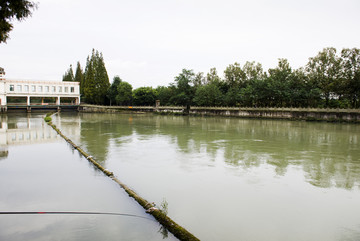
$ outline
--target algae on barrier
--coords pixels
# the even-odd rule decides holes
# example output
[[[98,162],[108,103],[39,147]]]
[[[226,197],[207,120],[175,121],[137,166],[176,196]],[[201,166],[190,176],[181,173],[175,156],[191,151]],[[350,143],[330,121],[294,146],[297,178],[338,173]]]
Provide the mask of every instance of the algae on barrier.
[[[47,122],[48,123],[52,121],[52,118],[50,116],[46,116],[44,119],[46,123]]]

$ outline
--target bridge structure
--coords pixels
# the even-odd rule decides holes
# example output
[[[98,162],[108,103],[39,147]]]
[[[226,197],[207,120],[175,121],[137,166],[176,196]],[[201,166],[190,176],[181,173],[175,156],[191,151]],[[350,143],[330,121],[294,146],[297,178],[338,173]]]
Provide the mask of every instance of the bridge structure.
[[[25,109],[29,112],[33,109],[57,109],[59,110],[63,108],[77,108],[80,104],[80,82],[49,81],[23,80],[6,79],[4,70],[0,67],[0,112],[5,112],[9,109]]]

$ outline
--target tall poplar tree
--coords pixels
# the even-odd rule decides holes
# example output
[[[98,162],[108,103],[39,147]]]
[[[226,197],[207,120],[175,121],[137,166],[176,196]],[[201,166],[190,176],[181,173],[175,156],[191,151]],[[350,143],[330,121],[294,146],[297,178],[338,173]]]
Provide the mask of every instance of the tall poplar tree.
[[[96,49],[96,52],[93,48],[91,57],[88,56],[84,76],[83,87],[83,91],[86,102],[93,104],[105,104],[107,91],[110,85],[109,80],[102,53],[99,53]]]
[[[84,77],[83,71],[79,62],[77,62],[77,65],[75,73],[74,81],[79,82],[80,84],[80,92],[83,96],[83,90],[82,86]]]
[[[72,68],[72,66],[71,64],[68,70],[67,70],[63,76],[63,79],[61,80],[66,81],[74,81],[74,76]]]

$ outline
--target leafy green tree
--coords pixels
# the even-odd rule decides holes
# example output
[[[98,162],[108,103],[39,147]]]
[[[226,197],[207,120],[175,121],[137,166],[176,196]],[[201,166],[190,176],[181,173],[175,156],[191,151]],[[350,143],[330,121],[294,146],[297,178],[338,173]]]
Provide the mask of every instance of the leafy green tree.
[[[269,81],[266,80],[268,79],[252,79],[246,87],[240,90],[240,94],[241,98],[240,99],[243,106],[254,107],[266,107],[270,106],[271,100],[272,99],[270,90],[270,86]]]
[[[168,106],[173,105],[175,104],[170,101],[175,92],[175,88],[171,86],[159,86],[156,88],[157,98],[159,101],[160,99],[160,104],[164,106]]]
[[[229,87],[225,95],[224,94],[224,99],[225,105],[230,106],[240,106],[240,104],[242,101],[241,89],[240,86],[235,86],[237,85]]]
[[[118,85],[117,90],[117,94],[115,98],[116,99],[116,103],[120,105],[131,105],[132,103],[132,85],[125,81],[121,81]]]
[[[196,74],[193,80],[193,85],[195,89],[199,86],[202,86],[205,82],[205,80],[204,73],[200,72]]]
[[[272,103],[268,103],[272,106],[279,107],[283,107],[287,106],[290,102],[291,96],[292,98],[290,91],[290,82],[292,78],[292,70],[289,63],[288,63],[287,59],[279,59],[278,66],[274,69],[270,69],[268,70],[269,74],[268,79],[270,86],[271,95]]]
[[[151,106],[155,105],[156,97],[156,90],[151,87],[142,87],[138,88],[133,91],[133,104],[139,106]]]
[[[311,88],[308,81],[302,68],[296,70],[294,70],[288,80],[288,90],[287,90],[290,96],[286,103],[288,103],[286,105],[290,107],[307,107],[311,98],[314,102],[318,102],[319,98],[320,100],[320,95],[316,96],[310,96],[316,92],[311,93],[309,89],[309,87]],[[317,93],[320,93],[320,89],[319,92]]]
[[[266,73],[264,72],[261,63],[249,62],[247,61],[243,67],[242,70],[244,74],[243,77],[243,83],[242,88],[239,88],[232,91],[234,100],[237,104],[237,105],[253,107],[256,106],[265,106],[269,104],[269,91],[267,77]],[[230,98],[228,94],[227,99]]]
[[[339,84],[341,81],[341,59],[337,56],[335,48],[324,48],[323,51],[319,52],[317,56],[310,58],[308,63],[306,66],[306,71],[310,81],[314,82],[317,87],[321,90],[326,106],[329,107],[330,101],[335,95],[339,96],[342,94],[341,88],[339,88]]]
[[[250,62],[247,61],[242,69],[239,63],[235,63],[227,67],[224,72],[225,82],[228,86],[225,96],[225,101],[228,106],[244,106],[248,105],[252,106],[254,99],[254,95],[249,93],[253,93],[253,89],[250,85],[255,81],[261,80],[265,78],[266,76],[260,63]]]
[[[181,73],[177,76],[175,78],[175,82],[173,85],[175,88],[175,95],[171,98],[171,102],[172,102],[177,105],[187,106],[187,111],[189,110],[195,93],[193,84],[195,79],[195,75],[193,71],[194,70],[189,70],[183,69]]]
[[[199,106],[219,106],[223,105],[224,101],[223,103],[224,96],[216,82],[212,82],[210,83],[205,85],[199,86],[196,90],[194,100],[195,104]]]
[[[214,84],[219,88],[222,93],[223,96],[227,93],[228,89],[228,85],[226,84],[224,80],[221,79],[218,75],[216,68],[211,68],[207,74],[206,77],[204,85],[209,84]],[[223,100],[222,106],[224,104],[225,104]]]
[[[244,81],[245,85],[249,83],[250,81],[254,80],[258,80],[266,78],[266,73],[264,73],[262,65],[260,63],[250,62],[247,61],[243,67],[242,70],[244,74],[245,78]]]
[[[31,1],[23,0],[3,0],[1,1],[0,2],[0,43],[4,42],[5,44],[9,37],[9,33],[13,28],[13,24],[10,22],[14,19],[18,19],[16,20],[21,21],[30,16],[31,16],[33,10],[37,8],[37,4]]]
[[[229,87],[234,89],[234,87],[244,87],[245,83],[246,75],[240,66],[240,64],[236,62],[234,64],[230,64],[225,70],[224,73],[225,81],[228,85]]]
[[[68,70],[67,70],[63,76],[62,82],[63,81],[72,81],[76,80],[74,78],[73,69],[72,71],[72,66],[71,64]]]
[[[222,81],[220,77],[218,76],[216,68],[211,68],[209,72],[207,73],[205,81],[204,85],[205,84],[216,83],[220,83]]]
[[[88,56],[85,70],[84,79],[84,95],[88,103],[97,104],[105,104],[107,91],[110,85],[108,76],[102,54],[97,51],[96,52],[93,48],[91,57]]]
[[[122,81],[120,77],[119,76],[115,76],[113,79],[113,81],[108,90],[107,94],[107,98],[108,98],[110,102],[110,106],[114,103],[118,104],[117,100],[116,102],[116,97],[118,94],[118,87],[119,85]]]
[[[341,53],[342,63],[342,77],[345,95],[346,95],[350,103],[352,108],[360,108],[360,49],[356,48],[352,49],[343,49]]]

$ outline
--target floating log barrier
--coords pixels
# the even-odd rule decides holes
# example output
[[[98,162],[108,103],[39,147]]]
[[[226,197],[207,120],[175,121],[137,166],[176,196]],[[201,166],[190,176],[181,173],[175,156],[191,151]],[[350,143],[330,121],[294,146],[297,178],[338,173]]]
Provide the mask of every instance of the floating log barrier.
[[[84,157],[101,171],[110,178],[117,183],[127,192],[129,196],[136,200],[146,211],[146,212],[150,214],[164,227],[169,231],[177,238],[180,240],[189,241],[198,241],[199,239],[197,238],[183,227],[179,225],[169,217],[162,211],[155,207],[155,205],[149,202],[140,196],[117,178],[114,176],[113,172],[109,171],[102,166],[90,155],[77,145],[70,139],[63,134],[51,121],[46,122],[64,139],[75,149],[79,151]]]

